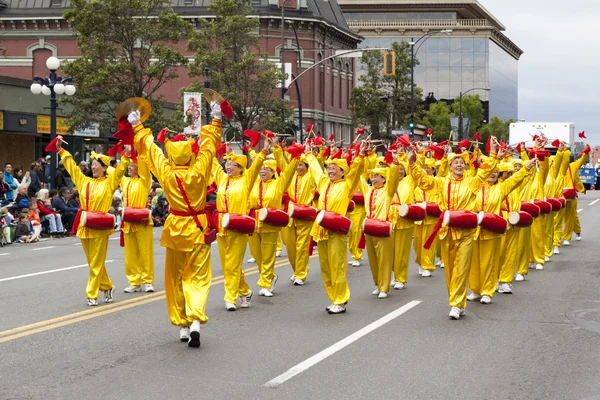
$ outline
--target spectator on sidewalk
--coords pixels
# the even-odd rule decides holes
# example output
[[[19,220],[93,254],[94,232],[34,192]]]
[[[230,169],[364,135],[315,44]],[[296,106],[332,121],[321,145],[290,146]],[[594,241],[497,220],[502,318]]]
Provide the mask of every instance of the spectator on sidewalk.
[[[156,206],[152,209],[152,214],[154,226],[162,226],[169,214],[168,210],[169,204],[165,196],[161,195],[157,200]]]
[[[27,213],[19,213],[19,222],[15,229],[15,243],[30,243],[38,240],[35,235],[31,226],[28,215]]]
[[[42,231],[41,217],[38,211],[37,204],[37,198],[33,197],[30,201],[29,206],[29,220],[33,227],[35,233],[37,237],[41,237]]]
[[[4,181],[4,175],[0,173],[0,206],[7,204],[11,201],[7,199],[7,194],[10,190],[10,189],[9,185],[5,182]]]
[[[3,174],[4,181],[8,186],[10,190],[6,194],[6,199],[11,201],[14,200],[17,194],[18,183],[15,179],[12,173],[13,173],[12,165],[6,162]]]
[[[68,186],[65,175],[65,169],[62,161],[60,162],[59,163],[58,168],[56,172],[56,189],[59,190],[63,187],[68,187]]]
[[[14,179],[19,183],[17,184],[21,184],[24,176],[24,171],[20,168],[14,168],[13,173],[13,175]]]
[[[18,193],[16,199],[15,197],[15,202],[20,210],[24,208],[27,208],[29,203],[28,191],[28,187],[22,184],[18,186]]]
[[[37,205],[40,215],[42,218],[42,222],[47,221],[50,229],[51,236],[58,237],[63,237],[65,233],[61,218],[61,215],[56,212],[51,203],[49,195],[49,191],[46,189],[42,189],[37,195]]]
[[[91,169],[89,167],[87,162],[86,161],[82,161],[79,163],[79,167],[82,172],[84,175],[89,177],[93,177]]]
[[[30,174],[31,182],[28,188],[28,197],[34,197],[37,192],[43,188],[43,182],[42,167],[39,162],[35,162],[31,164],[31,170]]]
[[[68,203],[70,206],[78,209],[81,208],[80,200],[79,195],[79,193],[76,188],[71,193]]]
[[[73,225],[74,220],[76,215],[79,209],[74,207],[68,204],[71,193],[69,188],[63,187],[60,191],[58,197],[54,200],[53,205],[56,210],[61,214],[62,218],[63,225],[67,225],[69,230]]]

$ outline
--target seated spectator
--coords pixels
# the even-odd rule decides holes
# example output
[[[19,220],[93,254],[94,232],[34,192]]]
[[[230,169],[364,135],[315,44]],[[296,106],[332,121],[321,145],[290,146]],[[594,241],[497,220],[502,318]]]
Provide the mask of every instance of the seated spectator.
[[[33,197],[39,190],[43,188],[43,177],[42,166],[40,162],[35,162],[31,164],[31,168],[30,175],[31,181],[29,185],[28,190],[27,197]]]
[[[14,168],[13,172],[13,176],[15,180],[18,184],[21,184],[24,176],[24,171],[20,168]]]
[[[122,199],[119,195],[118,191],[114,193],[112,203],[109,209],[109,213],[114,215],[115,217],[115,229],[119,231],[121,224],[121,213],[123,208]]]
[[[53,205],[56,211],[59,212],[62,217],[63,226],[64,225],[68,227],[67,229],[72,228],[75,217],[79,210],[79,208],[72,207],[68,202],[71,195],[70,189],[66,187],[60,188],[59,196],[54,200]]]
[[[50,229],[50,235],[56,237],[64,237],[65,233],[61,218],[61,215],[57,213],[52,205],[49,195],[48,189],[43,189],[38,192],[37,199],[37,205],[42,222],[47,221]]]
[[[89,177],[93,177],[92,171],[91,170],[88,166],[88,164],[86,161],[82,161],[79,163],[79,167],[82,173],[85,175]]]
[[[29,202],[28,191],[28,187],[22,184],[18,186],[18,193],[16,198],[15,199],[15,203],[16,203],[19,210],[20,210],[24,208],[28,208]]]
[[[0,206],[2,206],[11,202],[11,200],[9,200],[7,195],[10,190],[11,192],[9,185],[5,182],[4,181],[4,175],[0,173]]]
[[[13,217],[5,206],[4,208],[0,208],[0,230],[1,228],[0,237],[4,238],[5,242],[10,244],[12,242],[11,237],[11,225],[15,222]]]
[[[29,219],[33,227],[35,233],[37,237],[41,237],[42,229],[41,218],[37,208],[37,198],[33,197],[30,201],[29,210],[30,208],[29,215]]]
[[[156,206],[153,208],[152,213],[153,221],[155,226],[162,226],[169,214],[168,210],[169,204],[165,196],[161,195],[157,200]]]
[[[155,208],[159,197],[163,195],[164,192],[162,188],[161,187],[157,187],[159,188],[156,188],[154,196],[152,200],[152,204],[151,206],[153,210]]]
[[[20,243],[29,243],[40,240],[35,236],[32,226],[29,221],[29,217],[27,213],[19,213],[19,222],[15,229],[15,242]]]
[[[68,203],[70,206],[78,209],[81,208],[81,207],[78,190],[76,189],[74,190],[73,190],[69,199]]]

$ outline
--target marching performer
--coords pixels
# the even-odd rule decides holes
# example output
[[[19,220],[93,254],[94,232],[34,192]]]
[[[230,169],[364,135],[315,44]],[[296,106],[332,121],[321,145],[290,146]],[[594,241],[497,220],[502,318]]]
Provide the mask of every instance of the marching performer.
[[[83,174],[69,152],[62,148],[62,137],[58,136],[55,146],[65,168],[69,173],[80,195],[81,207],[73,225],[72,233],[80,238],[90,269],[90,273],[86,291],[87,305],[92,306],[98,306],[98,292],[103,290],[105,303],[111,303],[114,299],[115,288],[106,271],[105,262],[108,245],[108,238],[114,231],[114,217],[108,213],[113,198],[113,194],[119,185],[129,164],[129,147],[127,147],[121,158],[121,162],[111,174],[107,176],[107,169],[110,165],[110,157],[101,154],[91,153],[91,167],[93,178],[88,177]],[[88,217],[91,221],[93,215],[87,213],[94,213],[99,218],[112,218],[112,224],[106,224],[106,228],[101,230],[89,228],[80,222],[83,211],[86,212],[86,224]]]
[[[361,180],[360,188],[365,200],[365,207],[367,211],[364,232],[367,251],[373,279],[376,289],[371,293],[381,299],[387,298],[390,286],[392,266],[389,260],[393,259],[394,247],[391,225],[388,221],[388,213],[395,194],[399,179],[399,166],[396,152],[392,152],[394,160],[390,169],[378,167],[369,171],[372,186],[369,186],[365,180]],[[366,228],[371,221],[377,226],[382,226],[377,222],[383,222],[383,228],[388,230],[389,235],[372,236]]]
[[[364,166],[364,158],[367,146],[367,142],[362,142],[360,146],[360,153],[349,168],[346,159],[340,158],[326,160],[326,172],[322,171],[320,163],[312,152],[307,152],[306,158],[320,195],[318,203],[318,209],[336,216],[344,218],[352,194],[356,191]],[[350,297],[350,291],[346,280],[347,248],[347,235],[329,230],[315,223],[312,229],[311,234],[317,243],[319,258],[323,280],[326,292],[332,303],[326,309],[329,314],[339,314],[346,312],[346,305]]]
[[[469,278],[469,285],[472,293],[467,296],[467,300],[472,301],[480,300],[481,304],[490,304],[496,289],[501,253],[497,250],[502,248],[501,244],[503,233],[490,231],[478,226],[475,235],[475,242]],[[494,170],[477,194],[474,212],[482,211],[487,214],[491,214],[507,224],[499,214],[503,203],[508,200],[509,195],[526,177],[530,170],[534,167],[537,160],[534,158],[522,169],[512,176],[503,181],[499,182],[499,170],[506,170],[502,165]],[[503,158],[505,149],[500,149],[498,157]]]
[[[246,281],[242,268],[243,259],[248,241],[248,232],[226,229],[223,225],[223,218],[225,214],[229,214],[231,218],[240,218],[248,213],[248,202],[249,194],[257,178],[269,149],[269,145],[265,140],[265,148],[257,154],[255,160],[247,170],[248,161],[246,156],[233,153],[229,147],[227,151],[225,173],[215,158],[213,162],[212,178],[217,186],[217,197],[216,204],[218,216],[218,235],[217,239],[222,270],[224,278],[225,306],[228,311],[235,311],[237,307],[236,302],[239,297],[241,308],[248,308],[253,294]]]
[[[146,206],[148,197],[152,184],[152,178],[145,156],[140,156],[138,164],[131,162],[128,167],[128,177],[124,177],[121,186],[123,197],[123,203],[125,208],[121,230],[124,241],[125,270],[129,285],[124,289],[124,293],[143,292],[154,292],[154,268],[153,225],[151,216]],[[127,222],[129,211],[136,212],[144,211],[148,212],[146,221]]]
[[[570,160],[570,152],[564,142],[561,142],[557,150],[554,162],[559,162],[557,166],[559,170],[555,179],[553,187],[551,189],[551,193],[546,196],[557,199],[563,198],[564,178],[568,168]],[[555,213],[553,227],[553,241],[548,243],[548,249],[551,255],[554,254],[560,254],[561,241],[565,210],[565,207],[561,207],[559,211]]]
[[[212,161],[222,132],[221,121],[224,109],[228,115],[232,114],[226,107],[229,103],[219,104],[212,102],[212,125],[202,126],[200,137],[201,142],[196,156],[191,140],[177,141],[169,141],[165,143],[168,159],[154,142],[151,130],[143,127],[139,110],[131,112],[127,118],[133,128],[136,149],[145,159],[162,188],[171,208],[171,212],[165,222],[160,242],[162,247],[166,247],[165,270],[165,290],[167,306],[171,323],[180,328],[180,341],[187,341],[189,347],[200,347],[200,325],[209,322],[205,310],[212,277],[210,249],[211,232],[205,208],[206,200],[206,192],[211,174]]]
[[[589,153],[591,149],[588,144],[578,160],[570,163],[567,169],[564,180],[564,190],[574,189],[578,192],[583,193],[585,189],[580,180],[578,180],[579,169],[587,162]],[[575,229],[575,222],[577,218],[577,195],[575,194],[570,201],[568,200],[565,210],[564,219],[564,223],[562,235],[563,245],[568,246],[572,237],[573,232],[578,233]]]
[[[496,152],[498,144],[496,138],[492,137],[490,145],[490,155],[479,168],[476,175],[468,178],[464,176],[466,164],[463,158],[456,154],[448,154],[450,173],[449,178],[440,178],[427,176],[423,169],[415,163],[417,153],[413,146],[409,157],[409,173],[421,189],[426,190],[438,189],[441,193],[440,209],[444,211],[448,210],[452,211],[459,210],[472,211],[475,207],[476,196],[495,169],[498,159]],[[442,258],[445,265],[446,285],[447,283],[450,310],[449,317],[453,319],[458,319],[465,314],[467,289],[467,283],[473,251],[475,228],[464,228],[444,227],[440,228],[440,220],[431,235],[438,234],[441,240]],[[432,237],[430,237],[426,246],[431,245]]]
[[[357,267],[361,265],[363,249],[359,248],[359,244],[362,232],[361,229],[363,222],[366,216],[366,210],[364,202],[365,201],[360,192],[357,192],[353,194],[352,198],[354,202],[354,209],[347,215],[352,222],[352,227],[348,237],[348,246],[352,259],[350,263],[353,267]]]
[[[550,157],[550,169],[544,187],[544,192],[546,199],[556,198],[561,192],[563,184],[562,176],[559,174],[563,158],[563,152],[558,149],[555,156]],[[553,209],[546,220],[545,252],[544,253],[545,262],[549,261],[553,254],[553,238],[555,230],[555,224],[560,224],[562,228],[562,220],[559,221],[559,217],[563,217],[560,212]]]

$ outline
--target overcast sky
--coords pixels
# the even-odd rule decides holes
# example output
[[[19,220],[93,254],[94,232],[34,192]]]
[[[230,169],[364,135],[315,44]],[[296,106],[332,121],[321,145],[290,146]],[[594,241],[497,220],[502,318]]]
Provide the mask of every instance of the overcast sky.
[[[575,122],[577,132],[585,130],[591,145],[600,143],[600,0],[479,0],[479,2],[501,21],[506,28],[505,34],[524,51],[519,63],[519,118],[534,122]]]

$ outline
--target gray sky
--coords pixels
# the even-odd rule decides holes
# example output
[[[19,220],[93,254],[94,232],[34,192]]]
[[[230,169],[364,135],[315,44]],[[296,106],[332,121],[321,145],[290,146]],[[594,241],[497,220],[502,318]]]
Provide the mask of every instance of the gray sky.
[[[600,0],[479,0],[479,2],[501,21],[506,27],[505,34],[524,51],[519,63],[519,118],[534,122],[576,122],[576,132],[585,131],[591,145],[600,143]]]

